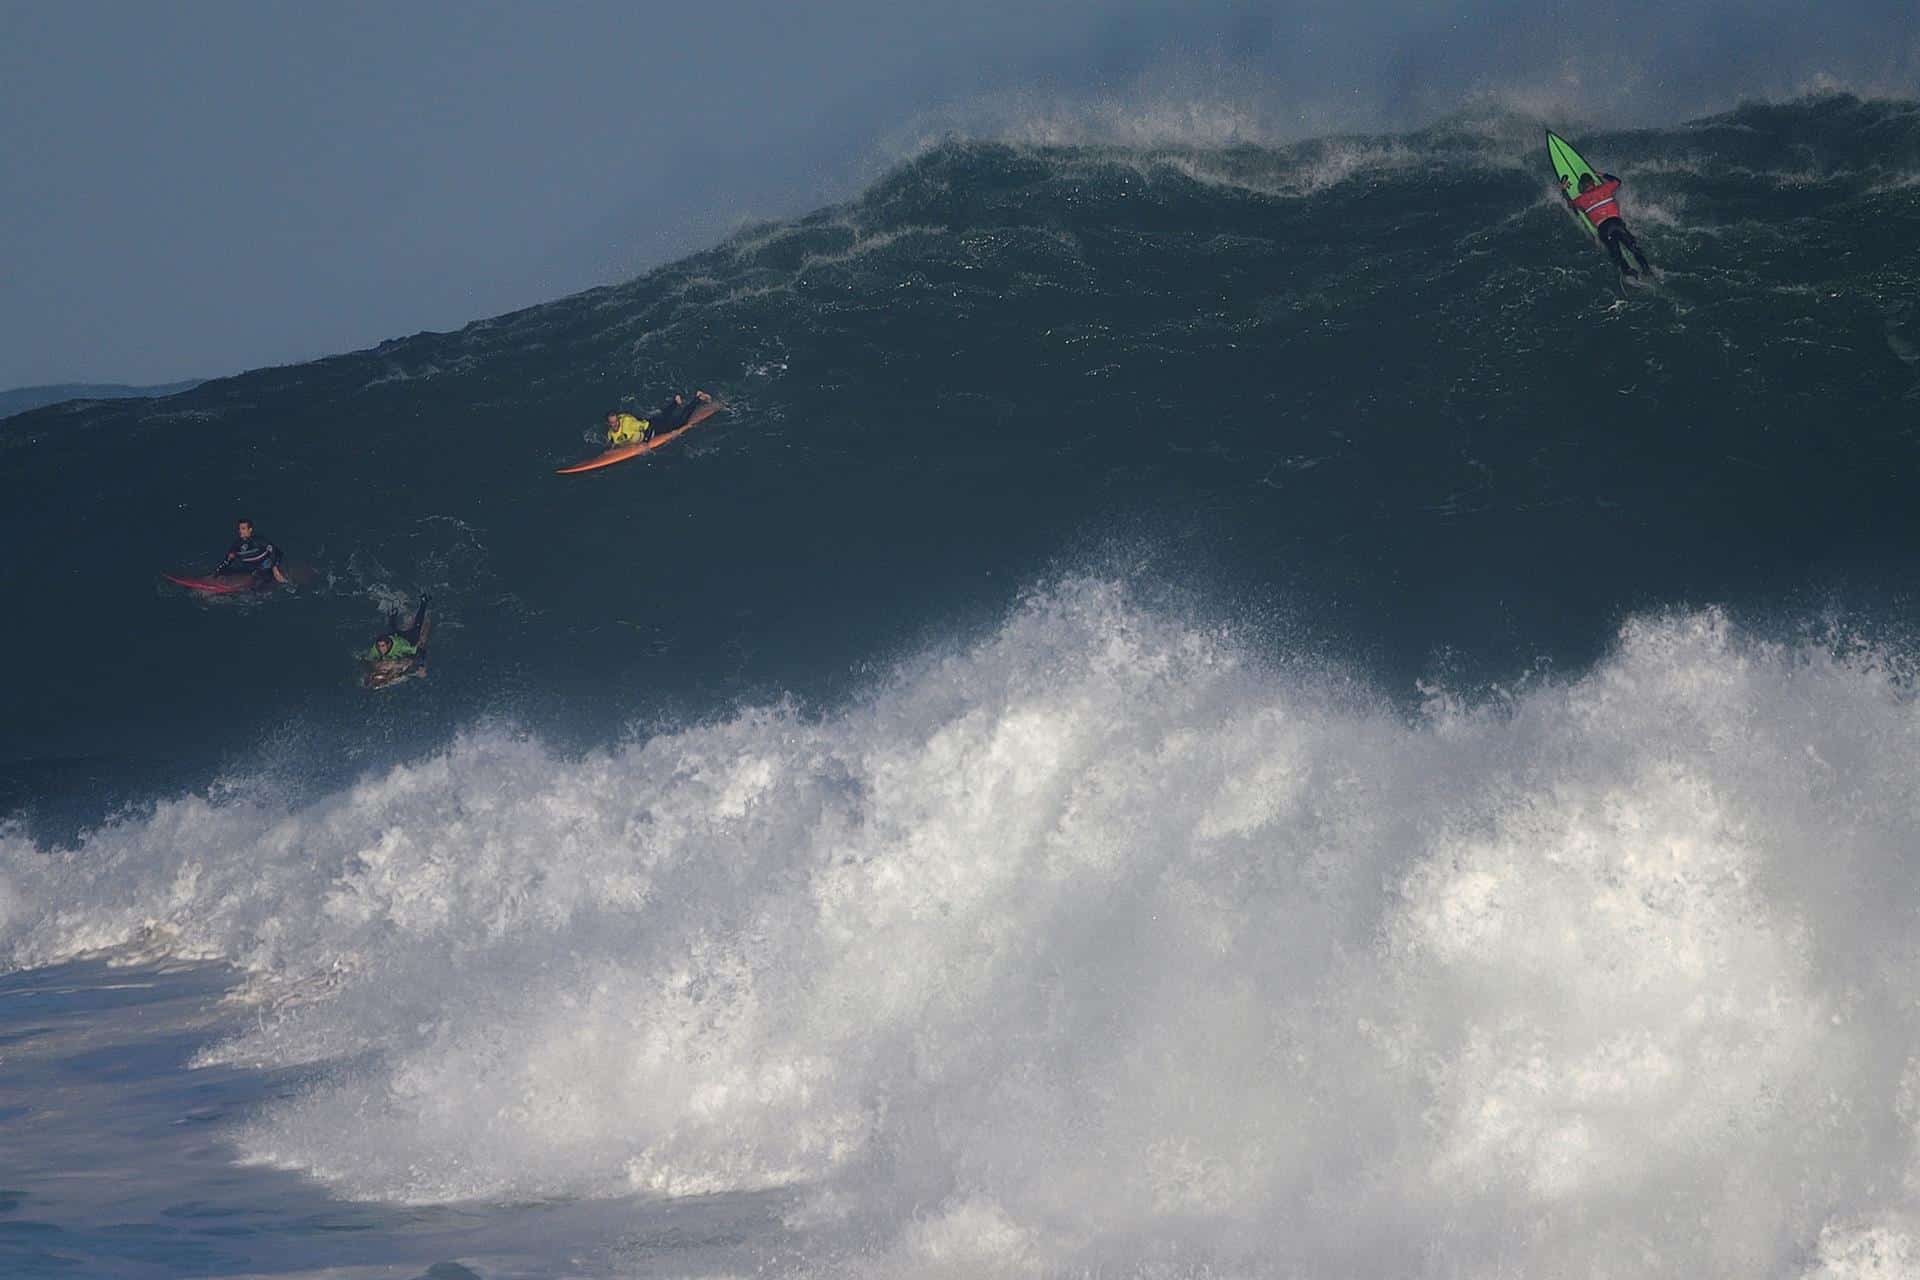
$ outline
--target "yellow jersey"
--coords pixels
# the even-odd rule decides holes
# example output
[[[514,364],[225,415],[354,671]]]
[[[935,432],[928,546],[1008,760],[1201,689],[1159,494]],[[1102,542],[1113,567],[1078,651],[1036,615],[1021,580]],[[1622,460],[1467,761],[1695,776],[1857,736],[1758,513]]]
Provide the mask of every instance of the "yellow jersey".
[[[650,424],[648,420],[638,418],[628,413],[617,414],[615,425],[609,429],[607,437],[609,446],[616,446],[637,443],[643,439]]]

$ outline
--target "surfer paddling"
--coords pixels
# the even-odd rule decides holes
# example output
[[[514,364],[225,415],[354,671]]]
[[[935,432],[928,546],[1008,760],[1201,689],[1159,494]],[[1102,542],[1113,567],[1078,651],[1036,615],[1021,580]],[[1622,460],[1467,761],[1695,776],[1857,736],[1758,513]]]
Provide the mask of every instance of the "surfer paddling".
[[[647,419],[623,412],[610,412],[607,416],[607,444],[612,447],[643,443],[655,435],[664,435],[685,426],[701,405],[711,402],[711,396],[703,390],[695,390],[691,400],[677,392],[663,402]]]
[[[363,686],[372,690],[391,688],[403,681],[427,675],[426,652],[431,625],[428,609],[430,597],[423,594],[410,626],[400,628],[398,612],[389,612],[387,619],[387,629],[370,648],[357,656],[364,667]]]
[[[362,662],[375,663],[407,661],[419,657],[430,597],[423,594],[411,623],[407,628],[400,628],[398,611],[390,612],[387,618],[387,629],[361,657]]]
[[[269,574],[274,581],[284,584],[289,581],[281,566],[283,554],[271,541],[256,538],[254,527],[250,519],[240,518],[236,525],[237,540],[233,543],[220,565],[214,569],[211,576],[216,578],[232,572],[247,572],[259,578]]]
[[[1613,262],[1624,277],[1635,278],[1643,271],[1651,272],[1650,264],[1621,216],[1616,194],[1623,182],[1612,174],[1602,174],[1598,182],[1592,173],[1582,173],[1578,180],[1578,194],[1562,190],[1567,202],[1590,222],[1598,239],[1606,248]],[[1631,251],[1641,270],[1637,271],[1627,262],[1623,251]]]

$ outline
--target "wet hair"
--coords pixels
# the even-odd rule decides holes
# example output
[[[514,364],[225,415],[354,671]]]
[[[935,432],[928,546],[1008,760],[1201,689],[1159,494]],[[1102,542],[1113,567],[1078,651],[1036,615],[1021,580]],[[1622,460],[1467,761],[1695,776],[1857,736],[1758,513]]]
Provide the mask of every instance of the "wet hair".
[[[1596,178],[1590,173],[1582,173],[1579,179],[1579,189],[1583,192],[1593,188],[1597,185]]]

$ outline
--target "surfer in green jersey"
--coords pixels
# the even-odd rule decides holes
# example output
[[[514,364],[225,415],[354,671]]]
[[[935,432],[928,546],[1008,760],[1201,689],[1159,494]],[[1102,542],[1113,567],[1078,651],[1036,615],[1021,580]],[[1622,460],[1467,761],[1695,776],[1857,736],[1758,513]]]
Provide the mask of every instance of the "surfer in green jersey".
[[[362,661],[370,663],[407,660],[418,656],[423,627],[426,620],[430,596],[423,595],[410,625],[402,630],[397,612],[390,612],[387,619],[387,631],[376,640],[373,646],[360,655]]]

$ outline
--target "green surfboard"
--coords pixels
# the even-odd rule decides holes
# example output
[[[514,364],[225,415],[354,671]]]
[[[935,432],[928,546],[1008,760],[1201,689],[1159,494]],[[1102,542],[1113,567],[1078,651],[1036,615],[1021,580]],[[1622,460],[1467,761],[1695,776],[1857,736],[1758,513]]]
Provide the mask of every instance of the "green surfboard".
[[[1597,183],[1602,176],[1588,164],[1570,144],[1549,129],[1546,133],[1548,149],[1563,193],[1569,197],[1578,192],[1578,181],[1581,175],[1591,175]],[[1597,239],[1597,232],[1588,219],[1575,211],[1576,219],[1589,235]]]

